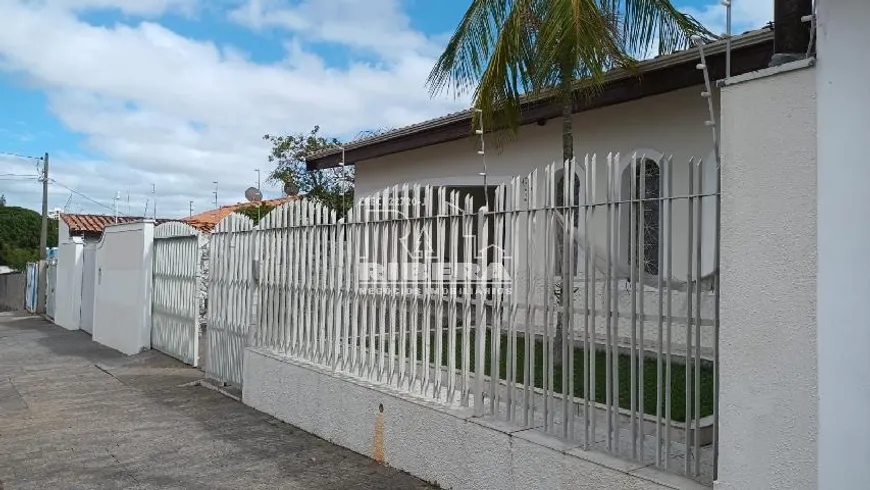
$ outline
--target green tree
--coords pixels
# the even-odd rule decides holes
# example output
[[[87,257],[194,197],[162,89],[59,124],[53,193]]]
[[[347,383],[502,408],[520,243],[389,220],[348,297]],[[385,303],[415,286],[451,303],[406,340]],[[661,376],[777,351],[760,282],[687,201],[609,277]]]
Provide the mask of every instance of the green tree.
[[[6,205],[6,199],[5,194],[0,194],[0,207],[5,207]]]
[[[261,219],[274,209],[274,206],[270,206],[265,204],[252,204],[235,211],[234,212],[248,217],[257,225]]]
[[[13,206],[1,206],[0,211],[0,265],[5,265],[18,270],[24,270],[27,262],[39,260],[39,240],[41,229],[41,214],[35,211]],[[58,238],[58,220],[49,220],[48,247],[57,246]]]
[[[316,126],[308,133],[299,133],[281,136],[267,134],[263,137],[273,145],[267,160],[276,166],[269,175],[270,181],[293,185],[302,194],[319,201],[337,211],[340,216],[344,216],[353,205],[354,171],[351,166],[320,170],[308,171],[305,158],[317,152],[340,146],[341,142],[337,139],[320,136],[320,127]]]
[[[474,128],[482,122],[487,129],[506,130],[515,135],[519,128],[521,96],[551,98],[559,105],[562,117],[563,158],[573,158],[572,114],[575,98],[579,93],[591,98],[602,87],[604,74],[610,69],[618,67],[633,69],[635,61],[634,55],[648,53],[654,49],[661,55],[689,46],[693,35],[710,36],[709,32],[692,17],[681,13],[667,0],[473,0],[429,76],[428,83],[433,95],[449,89],[458,94],[473,90]]]

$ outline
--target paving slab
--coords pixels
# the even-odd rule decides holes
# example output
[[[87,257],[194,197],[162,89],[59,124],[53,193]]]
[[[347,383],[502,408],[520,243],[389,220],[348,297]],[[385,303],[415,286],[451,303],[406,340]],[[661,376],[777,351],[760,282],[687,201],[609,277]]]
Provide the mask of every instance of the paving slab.
[[[0,312],[0,490],[35,489],[124,489],[246,490],[263,489],[415,489],[434,488],[413,477],[385,466],[272,418],[200,384],[202,373],[154,350],[129,357],[92,342],[88,333],[67,331],[37,317]]]

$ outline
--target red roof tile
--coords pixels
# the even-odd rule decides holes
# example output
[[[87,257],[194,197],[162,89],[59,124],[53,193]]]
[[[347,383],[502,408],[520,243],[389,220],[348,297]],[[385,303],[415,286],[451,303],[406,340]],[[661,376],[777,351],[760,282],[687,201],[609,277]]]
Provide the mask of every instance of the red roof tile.
[[[106,227],[112,225],[141,221],[148,218],[121,216],[117,217],[104,215],[82,214],[71,214],[61,213],[61,218],[66,223],[69,228],[70,234],[74,236],[86,234],[101,234]],[[161,219],[157,219],[157,224],[172,220]]]
[[[248,202],[231,205],[223,206],[219,208],[200,213],[181,220],[183,222],[203,232],[209,232],[223,219],[234,212],[243,209],[255,206],[255,204]],[[301,198],[297,196],[289,196],[282,198],[262,201],[263,206],[275,207]]]

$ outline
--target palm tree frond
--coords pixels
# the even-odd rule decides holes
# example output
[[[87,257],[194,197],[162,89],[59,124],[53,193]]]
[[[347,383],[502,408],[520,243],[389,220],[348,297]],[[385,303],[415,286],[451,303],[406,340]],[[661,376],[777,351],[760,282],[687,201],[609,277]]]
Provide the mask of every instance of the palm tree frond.
[[[716,37],[699,22],[691,16],[680,12],[673,6],[670,0],[622,0],[624,4],[621,14],[623,21],[623,34],[628,52],[634,55],[641,55],[648,54],[650,48],[654,48],[658,55],[667,54],[690,46],[692,35],[699,35],[707,39]]]

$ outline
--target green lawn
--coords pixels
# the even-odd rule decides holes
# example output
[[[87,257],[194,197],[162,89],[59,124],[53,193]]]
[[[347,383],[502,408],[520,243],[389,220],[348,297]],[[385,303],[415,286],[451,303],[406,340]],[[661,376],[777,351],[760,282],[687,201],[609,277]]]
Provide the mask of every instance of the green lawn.
[[[671,362],[671,420],[685,423],[686,417],[685,405],[686,401],[686,368],[684,364]],[[643,365],[643,397],[645,414],[656,415],[656,390],[658,382],[657,369],[657,361],[654,357],[645,359]],[[702,418],[713,414],[713,386],[714,374],[712,364],[702,361],[700,369],[700,407]],[[619,405],[626,410],[631,408],[631,386],[630,382],[631,358],[628,354],[620,354],[618,359]],[[606,395],[606,357],[603,351],[598,351],[595,355],[595,400],[604,404]],[[579,347],[574,349],[574,378],[573,392],[575,397],[584,398],[585,369],[584,350]],[[534,385],[538,388],[543,388],[543,342],[536,339],[534,347]],[[516,341],[517,364],[515,378],[517,383],[524,384],[525,338],[519,334]],[[501,335],[499,366],[499,379],[507,379],[508,335]],[[491,333],[487,330],[486,339],[484,369],[486,376],[492,373],[491,345]],[[554,369],[553,388],[556,393],[564,393],[562,374],[562,368]],[[442,343],[442,355],[440,361],[443,366],[447,365],[448,334],[444,333]],[[456,350],[457,369],[461,368],[461,331],[457,331]],[[471,348],[470,352],[471,370],[475,369],[475,338],[473,334],[470,340]],[[417,340],[417,359],[422,361],[423,345],[423,338],[421,334]],[[434,333],[430,345],[430,362],[436,363]],[[662,385],[663,387],[667,366],[663,355],[662,364]],[[662,401],[662,415],[664,418],[664,401]],[[691,374],[694,378],[694,364]],[[693,400],[691,410],[695,410]]]

